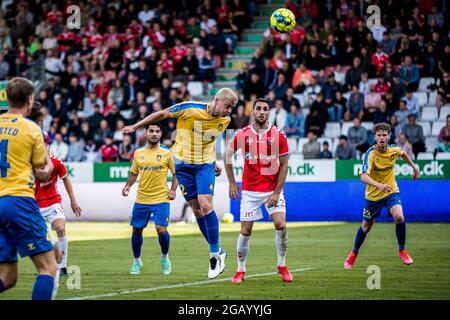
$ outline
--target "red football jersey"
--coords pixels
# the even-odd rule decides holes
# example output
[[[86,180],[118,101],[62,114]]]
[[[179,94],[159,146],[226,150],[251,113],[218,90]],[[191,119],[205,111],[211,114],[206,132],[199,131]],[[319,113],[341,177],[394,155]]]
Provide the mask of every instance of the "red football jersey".
[[[279,156],[288,154],[288,145],[285,133],[280,129],[272,125],[264,132],[258,135],[252,125],[250,125],[239,130],[235,135],[233,139],[229,144],[230,148],[235,151],[241,149],[244,159],[244,171],[242,181],[242,190],[261,192],[270,192],[274,191],[277,184],[279,172]]]
[[[50,158],[52,161],[54,169],[49,180],[47,181],[40,181],[36,180],[35,185],[35,195],[37,203],[40,208],[46,208],[62,201],[61,196],[58,192],[57,187],[58,177],[62,179],[67,176],[67,171],[61,159],[57,156],[51,153],[49,153]]]

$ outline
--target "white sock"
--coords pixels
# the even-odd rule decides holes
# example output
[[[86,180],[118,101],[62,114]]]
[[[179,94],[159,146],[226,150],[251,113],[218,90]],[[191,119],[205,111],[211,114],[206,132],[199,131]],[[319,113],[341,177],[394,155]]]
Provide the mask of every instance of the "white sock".
[[[210,252],[210,258],[215,257],[218,259],[219,259],[219,255],[222,251],[222,247],[221,249],[220,247],[218,252]]]
[[[161,254],[161,258],[164,259],[168,259],[168,254]]]
[[[140,257],[138,258],[134,258],[134,263],[139,263],[140,265],[141,261],[141,258]]]
[[[58,237],[58,244],[60,252],[64,255],[63,256],[61,263],[58,266],[58,268],[67,268],[68,250],[68,240],[67,236],[65,236],[61,238]]]
[[[285,266],[285,261],[287,246],[287,242],[288,238],[286,229],[282,230],[276,230],[276,234],[275,239],[278,258],[278,261],[277,266]]]
[[[54,279],[54,286],[53,288],[52,295],[51,299],[54,300],[56,296],[58,290],[59,284],[60,269],[58,268],[57,267],[56,273]]]
[[[237,271],[240,272],[245,272],[246,270],[246,258],[248,254],[249,248],[249,244],[250,236],[245,236],[241,234],[240,233],[238,238],[237,245],[237,261],[238,267]]]

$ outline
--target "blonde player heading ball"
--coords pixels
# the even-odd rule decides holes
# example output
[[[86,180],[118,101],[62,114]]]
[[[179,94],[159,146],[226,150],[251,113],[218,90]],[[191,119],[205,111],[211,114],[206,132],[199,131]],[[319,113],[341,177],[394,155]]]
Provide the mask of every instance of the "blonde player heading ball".
[[[171,149],[175,164],[175,173],[180,185],[180,189],[185,199],[189,204],[196,217],[198,225],[210,248],[210,253],[208,277],[213,279],[225,270],[225,264],[226,252],[220,247],[218,218],[213,208],[213,201],[215,177],[221,173],[221,169],[215,163],[216,157],[215,140],[223,134],[231,120],[229,116],[237,103],[238,99],[234,91],[228,88],[222,88],[216,94],[213,101],[205,103],[190,101],[180,103],[152,114],[135,124],[124,128],[121,133],[131,133],[140,128],[170,118],[177,118],[176,135],[175,143]]]
[[[291,282],[294,278],[287,268],[285,262],[287,246],[286,213],[286,207],[283,192],[283,187],[288,173],[288,146],[285,132],[268,122],[270,106],[268,101],[264,99],[256,99],[253,104],[253,111],[254,123],[238,131],[228,145],[225,158],[226,162],[225,167],[229,183],[229,192],[232,199],[237,199],[240,191],[235,180],[232,163],[232,156],[237,150],[241,149],[245,161],[242,182],[242,195],[240,211],[241,229],[237,243],[237,259],[238,267],[237,272],[232,279],[232,283],[240,283],[244,280],[246,269],[246,260],[249,249],[249,242],[254,222],[263,218],[261,207],[265,205],[270,217],[273,221],[276,233],[276,246],[278,257],[278,270],[285,282]]]

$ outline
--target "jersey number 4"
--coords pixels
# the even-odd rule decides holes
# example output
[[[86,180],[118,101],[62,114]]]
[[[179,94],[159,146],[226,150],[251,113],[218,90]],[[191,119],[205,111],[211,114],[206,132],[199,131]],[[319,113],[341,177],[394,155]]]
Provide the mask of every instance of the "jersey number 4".
[[[8,141],[9,140],[1,140],[0,143],[0,177],[2,178],[6,178],[8,169],[11,167],[9,162],[7,162]]]

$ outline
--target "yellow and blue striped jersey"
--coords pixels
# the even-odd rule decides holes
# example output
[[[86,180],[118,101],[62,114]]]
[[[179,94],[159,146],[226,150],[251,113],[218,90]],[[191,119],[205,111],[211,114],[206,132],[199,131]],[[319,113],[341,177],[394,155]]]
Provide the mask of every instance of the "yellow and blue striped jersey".
[[[166,202],[169,202],[168,197],[167,176],[168,170],[175,174],[174,162],[170,151],[166,146],[161,146],[151,149],[147,146],[146,146],[135,151],[131,169],[131,173],[138,175],[140,179],[137,194],[136,202],[142,204],[154,204]]]
[[[395,164],[398,157],[403,156],[404,152],[401,148],[395,145],[389,145],[385,153],[381,153],[376,150],[374,145],[368,149],[364,156],[363,165],[360,174],[366,173],[371,178],[377,182],[389,185],[392,189],[391,193],[386,193],[375,187],[370,185],[366,185],[365,197],[367,200],[376,201],[383,199],[393,193],[398,193],[399,189],[395,177]]]
[[[44,165],[46,161],[46,151],[42,131],[40,127],[32,121],[25,118],[22,115],[5,113],[0,115],[0,196],[22,196],[34,198],[34,177],[32,173],[32,166]]]
[[[215,146],[216,140],[226,129],[231,120],[230,116],[212,116],[208,114],[208,104],[204,103],[188,101],[177,104],[170,108],[170,118],[177,118],[176,135],[175,143],[171,150],[174,156],[180,160],[193,164],[201,164],[210,163],[216,160],[216,151]]]

